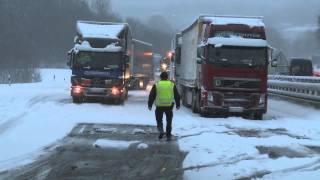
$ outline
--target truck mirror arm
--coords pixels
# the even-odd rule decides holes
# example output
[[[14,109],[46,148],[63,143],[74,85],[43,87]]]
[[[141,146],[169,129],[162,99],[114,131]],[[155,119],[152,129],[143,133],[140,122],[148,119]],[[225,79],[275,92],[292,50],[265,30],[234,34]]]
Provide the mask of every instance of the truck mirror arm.
[[[197,64],[202,64],[204,58],[202,56],[201,58],[197,58],[197,62],[196,60]]]
[[[271,62],[271,67],[277,67],[278,65],[276,58],[275,60],[274,58]]]

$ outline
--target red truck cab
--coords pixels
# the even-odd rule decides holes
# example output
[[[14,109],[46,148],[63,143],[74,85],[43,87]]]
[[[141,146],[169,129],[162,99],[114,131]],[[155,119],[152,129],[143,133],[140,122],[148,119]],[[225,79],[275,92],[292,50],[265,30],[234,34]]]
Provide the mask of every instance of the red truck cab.
[[[265,27],[261,17],[243,17],[225,16],[205,15],[199,17],[196,21],[180,33],[177,34],[174,41],[175,45],[175,54],[176,79],[179,90],[182,96],[183,104],[188,107],[192,108],[193,112],[198,112],[202,115],[215,114],[239,114],[248,116],[253,119],[263,119],[263,114],[267,112],[267,81],[269,54],[268,51],[268,44],[266,38]]]
[[[262,119],[262,115],[267,112],[267,94],[268,54],[266,38],[264,26],[251,26],[248,24],[233,24],[223,23],[223,24],[207,21],[205,27],[205,32],[203,42],[198,51],[200,59],[198,63],[201,69],[199,74],[201,86],[201,90],[200,111],[209,112],[232,113],[242,113],[252,115],[254,119]]]

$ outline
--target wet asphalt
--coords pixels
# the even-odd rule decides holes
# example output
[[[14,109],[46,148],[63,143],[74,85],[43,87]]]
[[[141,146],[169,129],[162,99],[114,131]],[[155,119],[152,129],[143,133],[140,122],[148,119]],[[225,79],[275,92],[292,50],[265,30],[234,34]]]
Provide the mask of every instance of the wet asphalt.
[[[40,180],[44,179],[49,180],[101,180],[122,180],[126,179],[135,180],[148,180],[152,179],[167,180],[176,180],[183,179],[182,163],[187,153],[181,151],[175,138],[169,142],[164,139],[158,140],[158,134],[154,126],[129,125],[111,124],[78,124],[73,129],[66,137],[49,146],[44,149],[45,153],[39,157],[36,161],[28,165],[4,172],[0,173],[0,179],[27,180],[31,179]],[[99,139],[118,141],[132,142],[128,148],[122,148],[99,146],[94,143]]]

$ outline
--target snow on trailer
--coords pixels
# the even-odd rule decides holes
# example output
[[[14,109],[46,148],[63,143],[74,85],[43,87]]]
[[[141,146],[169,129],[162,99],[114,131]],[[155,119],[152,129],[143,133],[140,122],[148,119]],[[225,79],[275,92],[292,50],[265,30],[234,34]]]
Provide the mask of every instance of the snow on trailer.
[[[268,44],[266,40],[258,39],[248,39],[240,37],[235,36],[230,38],[216,37],[212,38],[208,38],[207,43],[210,44],[215,45],[215,47],[230,46],[237,46],[254,47],[267,47],[268,45]]]
[[[77,31],[77,35],[75,38],[75,45],[73,49],[76,52],[82,51],[99,52],[118,52],[123,50],[123,45],[121,45],[121,40],[126,32],[128,28],[128,24],[122,23],[105,22],[83,21],[77,21],[76,27]]]
[[[209,22],[216,25],[221,25],[236,24],[247,25],[251,27],[264,27],[265,25],[263,21],[263,17],[255,16],[257,17],[251,16],[227,16],[209,15],[203,15],[199,17],[204,21]]]
[[[119,34],[124,30],[125,26],[125,24],[121,24],[105,22],[101,22],[83,21],[77,21],[77,27],[78,35],[84,38],[102,38],[107,39],[105,38],[114,39],[118,39]]]
[[[122,48],[121,46],[117,46],[117,45],[118,44],[114,43],[107,45],[103,48],[97,48],[91,47],[90,43],[88,41],[84,41],[80,44],[75,44],[74,48],[73,49],[77,54],[80,51],[98,52],[119,52],[123,49]]]
[[[234,46],[257,47],[264,47],[268,46],[265,36],[249,33],[235,32],[229,31],[223,31],[225,32],[215,33],[216,37],[210,38],[207,39],[207,43],[214,45],[217,47],[228,46]],[[203,21],[204,23],[208,23],[215,26],[234,25],[248,26],[250,28],[260,28],[264,29],[265,25],[262,17],[254,17],[246,16],[248,17],[232,16],[204,16],[200,17],[200,21]]]

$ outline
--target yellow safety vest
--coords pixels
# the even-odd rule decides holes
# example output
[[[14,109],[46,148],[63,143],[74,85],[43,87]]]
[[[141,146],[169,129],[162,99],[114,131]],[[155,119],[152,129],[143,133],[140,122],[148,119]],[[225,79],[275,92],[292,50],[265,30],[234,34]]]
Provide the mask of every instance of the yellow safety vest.
[[[174,92],[173,87],[174,89],[174,83],[168,80],[161,80],[156,83],[156,106],[159,107],[168,107],[172,106],[172,104],[174,100]]]

